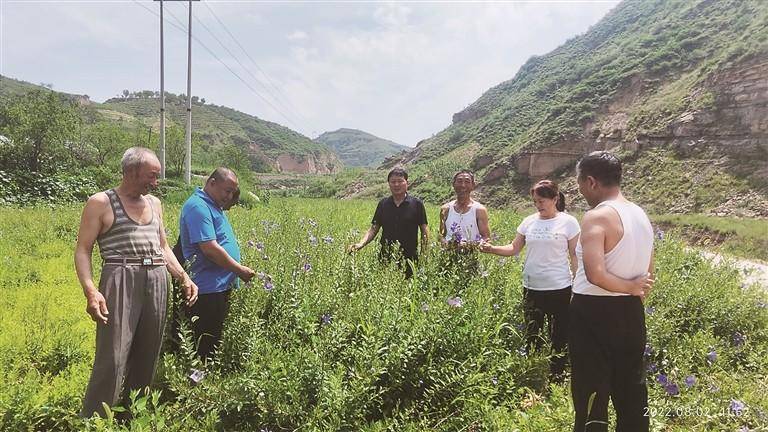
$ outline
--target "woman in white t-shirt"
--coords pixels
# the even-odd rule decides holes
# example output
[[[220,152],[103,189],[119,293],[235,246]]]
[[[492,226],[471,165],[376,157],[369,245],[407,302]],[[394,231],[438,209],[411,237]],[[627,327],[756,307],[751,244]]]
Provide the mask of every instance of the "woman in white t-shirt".
[[[560,192],[557,184],[549,180],[542,180],[535,184],[530,191],[537,212],[525,218],[517,228],[517,234],[512,243],[504,246],[495,246],[485,242],[481,246],[481,251],[503,256],[516,256],[527,246],[523,275],[524,298],[524,314],[527,348],[537,350],[541,347],[542,339],[539,335],[544,325],[545,317],[548,322],[547,332],[550,337],[554,353],[550,362],[552,376],[561,380],[567,361],[567,345],[568,309],[571,297],[572,279],[576,271],[577,262],[575,251],[580,232],[579,222],[573,217],[565,212],[565,196]]]

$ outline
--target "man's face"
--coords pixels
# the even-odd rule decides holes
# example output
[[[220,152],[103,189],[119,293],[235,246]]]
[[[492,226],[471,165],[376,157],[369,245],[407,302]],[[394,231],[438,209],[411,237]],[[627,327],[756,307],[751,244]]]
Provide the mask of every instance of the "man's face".
[[[583,179],[579,172],[577,175],[577,182],[579,187],[579,191],[585,199],[590,207],[594,208],[598,204],[600,203],[599,195],[598,184],[591,176],[584,177]]]
[[[394,175],[389,178],[388,183],[390,190],[392,195],[404,195],[407,191],[407,180],[403,177]]]
[[[225,208],[228,204],[232,202],[234,194],[238,188],[238,180],[233,176],[227,176],[220,180],[212,179],[209,183],[206,191],[209,195],[220,208]]]
[[[140,191],[141,195],[146,195],[158,187],[158,181],[160,177],[161,169],[159,161],[155,158],[151,158],[134,169],[132,175],[129,176],[132,182]]]
[[[456,176],[453,182],[453,186],[455,191],[457,195],[464,194],[472,192],[475,186],[474,181],[472,177],[469,173],[463,173]]]

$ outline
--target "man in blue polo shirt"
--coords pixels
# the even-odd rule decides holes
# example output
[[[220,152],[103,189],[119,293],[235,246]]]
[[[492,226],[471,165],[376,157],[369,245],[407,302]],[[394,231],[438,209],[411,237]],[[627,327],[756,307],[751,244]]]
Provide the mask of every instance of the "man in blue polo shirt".
[[[221,338],[223,324],[229,309],[230,290],[238,285],[238,277],[247,283],[255,274],[253,270],[240,264],[240,249],[231,226],[223,210],[232,199],[238,188],[238,181],[234,171],[221,167],[213,171],[203,189],[198,188],[183,205],[180,218],[180,232],[182,251],[185,259],[190,265],[189,271],[195,284],[199,287],[199,301],[187,310],[188,315],[198,317],[191,325],[195,338],[198,343],[197,354],[202,359],[211,358]]]

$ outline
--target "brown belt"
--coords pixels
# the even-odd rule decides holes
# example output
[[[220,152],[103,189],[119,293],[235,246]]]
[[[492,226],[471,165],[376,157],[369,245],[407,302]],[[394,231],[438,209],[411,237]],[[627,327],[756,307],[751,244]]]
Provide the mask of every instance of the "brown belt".
[[[159,257],[118,257],[108,258],[104,259],[104,264],[136,265],[145,266],[165,266],[166,263],[163,257]]]

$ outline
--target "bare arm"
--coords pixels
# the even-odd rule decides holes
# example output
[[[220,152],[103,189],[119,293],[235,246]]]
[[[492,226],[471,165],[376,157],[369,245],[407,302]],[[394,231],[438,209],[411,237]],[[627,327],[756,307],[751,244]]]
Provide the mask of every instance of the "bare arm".
[[[447,243],[445,239],[447,232],[445,223],[449,212],[450,202],[442,206],[440,210],[440,218],[439,231],[440,241],[442,245]]]
[[[217,265],[234,273],[244,281],[248,283],[255,274],[255,271],[247,267],[242,265],[235,260],[220,246],[216,240],[211,240],[209,241],[197,243],[205,257]]]
[[[578,269],[578,262],[575,251],[579,239],[579,235],[577,235],[568,241],[568,251],[570,263],[571,276],[575,276]]]
[[[512,243],[502,246],[495,246],[486,242],[481,243],[480,250],[485,253],[489,253],[501,256],[514,256],[520,253],[525,244],[525,236],[519,233],[517,233]]]
[[[98,290],[93,280],[91,259],[94,245],[97,237],[103,228],[102,221],[103,214],[109,207],[108,197],[101,192],[90,197],[85,206],[81,218],[74,257],[74,261],[77,275],[87,301],[86,310],[93,320],[106,325],[108,321],[108,311],[105,298]]]
[[[376,224],[372,224],[371,226],[364,235],[362,239],[357,243],[349,246],[349,252],[353,252],[361,249],[373,240],[377,235],[379,231],[380,226]]]
[[[160,225],[160,245],[163,251],[163,255],[166,262],[166,268],[174,279],[178,280],[185,296],[188,307],[197,301],[198,293],[198,288],[187,274],[183,267],[178,261],[167,241],[163,220],[163,212],[162,205],[159,199],[153,196],[149,196],[153,201],[155,210],[157,209]]]
[[[428,225],[426,224],[420,224],[419,228],[421,232],[421,245],[420,249],[422,254],[426,253],[429,247],[429,232]]]
[[[647,275],[645,275],[629,280],[618,277],[608,272],[605,263],[605,227],[609,222],[604,215],[594,212],[587,212],[584,217],[582,224],[581,242],[583,253],[583,261],[586,278],[590,283],[608,291],[644,297],[654,280]]]
[[[489,215],[486,206],[480,206],[477,210],[477,220],[478,230],[482,240],[486,241],[490,239]]]

